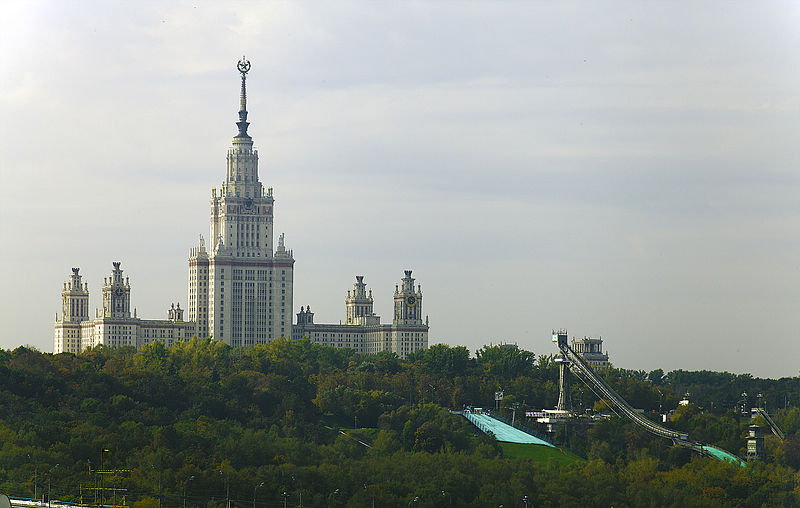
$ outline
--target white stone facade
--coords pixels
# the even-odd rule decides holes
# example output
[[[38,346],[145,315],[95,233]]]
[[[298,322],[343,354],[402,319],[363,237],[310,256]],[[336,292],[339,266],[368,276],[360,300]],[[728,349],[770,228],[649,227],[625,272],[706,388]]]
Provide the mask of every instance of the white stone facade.
[[[394,296],[394,318],[392,324],[380,324],[380,317],[373,312],[373,302],[372,291],[366,292],[366,285],[363,281],[364,276],[357,276],[353,291],[348,290],[345,302],[345,324],[314,324],[312,309],[301,307],[293,333],[295,339],[308,338],[311,342],[332,347],[352,349],[361,354],[373,354],[384,351],[394,352],[403,359],[410,353],[428,347],[428,319],[422,320],[422,293],[420,285],[415,291],[411,270],[406,270],[400,285],[396,286]]]
[[[179,304],[170,308],[167,320],[143,320],[131,313],[130,285],[117,262],[103,286],[103,308],[91,320],[88,313],[89,297],[88,285],[82,283],[78,268],[64,285],[61,317],[56,315],[54,351],[78,353],[97,344],[141,347],[154,341],[162,341],[168,344],[195,336],[202,338],[210,337],[233,346],[247,346],[269,342],[279,337],[298,338],[307,335],[316,342],[337,347],[351,347],[363,353],[392,351],[404,358],[409,352],[427,347],[428,337],[427,319],[422,323],[422,294],[408,270],[394,294],[394,319],[392,324],[380,325],[380,318],[372,313],[372,295],[367,296],[363,277],[359,276],[351,297],[348,291],[345,325],[314,325],[311,310],[301,309],[297,326],[292,325],[294,268],[293,252],[286,248],[283,234],[273,243],[275,201],[271,187],[265,190],[258,173],[258,153],[247,130],[246,74],[251,65],[243,59],[237,67],[242,75],[238,131],[227,153],[225,179],[219,189],[212,189],[210,204],[211,214],[209,243],[201,235],[198,245],[189,250],[189,264],[187,321]]]
[[[167,312],[167,320],[147,320],[137,318],[135,309],[132,317],[130,310],[131,302],[130,293],[131,289],[128,277],[123,278],[119,262],[114,262],[110,276],[105,279],[102,291],[103,308],[95,310],[95,318],[89,319],[88,312],[89,292],[87,283],[82,283],[78,268],[73,268],[73,274],[65,284],[62,293],[62,315],[56,314],[54,346],[54,353],[68,352],[77,354],[86,349],[97,345],[141,347],[155,341],[161,341],[168,345],[178,341],[186,340],[194,334],[194,324],[184,321],[180,304],[173,304]]]
[[[88,321],[89,303],[89,296],[88,285],[82,282],[82,278],[79,274],[79,268],[72,268],[72,274],[64,286],[62,293],[62,309],[61,320],[56,312],[54,352],[79,352],[82,348],[82,323]]]
[[[200,337],[212,337],[233,346],[245,346],[269,342],[278,337],[291,337],[292,327],[294,260],[291,251],[285,248],[283,234],[279,237],[277,247],[273,249],[274,196],[271,188],[265,191],[258,174],[258,153],[248,132],[245,80],[246,74],[240,61],[242,77],[238,131],[227,154],[227,167],[226,178],[219,191],[211,189],[210,253],[207,251],[202,236],[198,246],[190,250],[188,299],[189,303],[189,320],[195,323],[195,333]]]

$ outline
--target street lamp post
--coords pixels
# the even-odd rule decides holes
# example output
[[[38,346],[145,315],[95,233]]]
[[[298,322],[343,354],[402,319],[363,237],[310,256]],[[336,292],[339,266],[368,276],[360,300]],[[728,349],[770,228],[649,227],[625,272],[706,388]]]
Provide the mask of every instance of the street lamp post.
[[[284,508],[287,508],[287,504],[288,494],[285,490],[282,494],[282,495],[284,499]]]
[[[331,504],[331,500],[332,496],[338,495],[339,491],[339,489],[338,488],[329,494],[328,499],[328,508],[330,508]]]
[[[59,466],[58,462],[57,464],[50,468],[48,472],[48,508],[50,507],[51,503],[51,475],[53,470]]]
[[[264,482],[262,482],[254,488],[253,499],[253,508],[256,508],[256,493],[258,488],[264,486]]]
[[[35,463],[35,467],[34,486],[34,500],[38,499],[37,493],[38,473],[38,463]],[[29,460],[33,460],[30,454],[26,454]]]
[[[103,456],[104,452],[110,452],[110,450],[105,448],[101,448],[100,453],[100,468],[98,471],[100,490],[100,505],[102,506],[104,503],[104,489],[103,491],[104,486],[103,479],[104,470],[103,465]]]
[[[220,475],[224,474],[225,478],[226,496],[226,508],[230,508],[230,490],[229,475],[221,470],[220,471]]]
[[[449,492],[443,491],[441,493],[443,497],[446,496],[448,497],[449,501],[449,507],[452,508],[452,496]]]
[[[376,507],[375,506],[375,498],[374,491],[371,491],[371,504],[372,508]],[[367,490],[367,485],[365,482],[363,486],[365,490],[366,492]]]
[[[298,485],[299,497],[299,508],[303,508],[302,499],[302,486],[301,482],[298,481],[296,479],[295,475],[292,475],[292,481],[295,482],[296,480]]]
[[[194,475],[192,475],[184,482],[183,497],[183,508],[186,508],[186,499],[188,483],[194,479]]]
[[[161,471],[156,469],[155,465],[151,464],[151,468],[158,471],[159,475],[158,492],[158,507],[161,508],[162,502],[161,487],[162,489],[162,475]]]
[[[523,498],[523,501],[525,505],[525,508],[528,508],[528,497],[526,494]]]
[[[411,504],[413,503],[417,503],[419,501],[419,497],[417,496],[416,495],[408,504],[408,508],[410,508]]]

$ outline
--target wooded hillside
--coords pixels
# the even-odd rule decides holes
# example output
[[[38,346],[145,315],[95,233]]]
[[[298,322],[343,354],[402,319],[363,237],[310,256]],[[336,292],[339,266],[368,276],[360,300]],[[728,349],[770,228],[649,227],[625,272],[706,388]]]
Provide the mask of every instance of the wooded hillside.
[[[504,390],[503,412],[516,405],[518,420],[526,408],[555,407],[559,372],[551,356],[510,348],[484,347],[472,359],[466,348],[436,345],[403,361],[390,354],[367,356],[308,343],[279,340],[263,346],[235,349],[211,340],[194,340],[168,348],[157,342],[142,350],[97,348],[80,355],[42,353],[25,348],[0,352],[0,492],[13,496],[43,498],[50,489],[53,499],[133,506],[137,508],[224,506],[227,498],[237,507],[298,506],[300,495],[305,506],[376,506],[387,507],[492,506],[539,506],[792,506],[800,504],[800,437],[800,384],[798,378],[769,380],[716,372],[649,372],[611,369],[604,375],[624,398],[647,413],[674,408],[687,390],[694,403],[680,408],[669,425],[689,432],[691,437],[742,454],[748,419],[736,410],[744,392],[761,395],[788,437],[783,442],[767,437],[767,459],[746,469],[703,458],[648,435],[615,417],[585,429],[567,429],[556,438],[579,457],[553,461],[517,451],[506,459],[502,447],[445,408],[461,409],[465,404],[492,407],[496,389]],[[582,408],[604,410],[604,404],[576,380],[572,399]]]

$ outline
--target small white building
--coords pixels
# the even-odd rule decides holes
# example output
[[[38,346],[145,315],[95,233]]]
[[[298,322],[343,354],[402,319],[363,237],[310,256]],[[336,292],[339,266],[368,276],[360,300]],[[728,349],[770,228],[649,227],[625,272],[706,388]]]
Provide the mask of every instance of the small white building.
[[[606,369],[609,365],[609,358],[608,354],[603,352],[601,337],[590,337],[586,336],[582,338],[572,338],[571,345],[572,350],[579,355],[595,370]]]

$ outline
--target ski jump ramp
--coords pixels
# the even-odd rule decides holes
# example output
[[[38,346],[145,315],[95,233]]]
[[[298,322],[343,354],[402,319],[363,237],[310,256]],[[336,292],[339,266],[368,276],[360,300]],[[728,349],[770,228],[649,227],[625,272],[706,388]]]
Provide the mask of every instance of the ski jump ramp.
[[[554,447],[554,445],[498,420],[486,414],[467,412],[463,412],[464,417],[484,433],[491,433],[497,441],[504,442],[527,444],[536,444]]]

